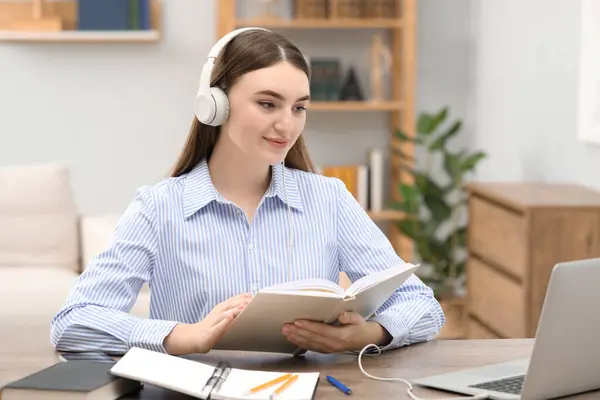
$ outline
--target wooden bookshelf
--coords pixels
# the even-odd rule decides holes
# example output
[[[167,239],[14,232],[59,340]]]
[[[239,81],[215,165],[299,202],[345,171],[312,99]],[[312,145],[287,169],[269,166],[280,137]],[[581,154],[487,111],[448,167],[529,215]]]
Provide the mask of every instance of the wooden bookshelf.
[[[398,156],[390,149],[399,147],[405,155],[413,156],[414,151],[413,147],[395,138],[395,131],[400,129],[411,137],[415,134],[415,67],[416,57],[415,46],[416,24],[416,0],[395,0],[395,16],[382,18],[342,18],[334,11],[332,16],[321,18],[308,18],[280,19],[272,17],[267,18],[245,19],[237,17],[236,0],[219,0],[217,7],[217,34],[219,38],[236,28],[253,26],[276,30],[285,29],[309,30],[352,29],[359,29],[379,31],[383,30],[390,35],[389,45],[392,52],[392,70],[390,76],[391,98],[384,101],[347,102],[343,101],[330,102],[314,101],[308,106],[310,110],[322,112],[383,112],[388,114],[389,122],[390,157],[391,179],[389,183],[393,194],[392,200],[398,200],[397,186],[400,181],[409,182],[412,178],[407,174],[401,174]],[[408,262],[413,260],[413,244],[411,239],[402,235],[394,224],[390,222],[387,234],[399,255]],[[394,210],[386,210],[379,212],[368,212],[369,216],[376,221],[393,222],[403,219],[403,214]],[[335,9],[336,0],[330,0],[329,9]],[[323,41],[327,40],[324,34]]]
[[[77,1],[73,0],[44,1],[43,16],[47,18],[60,18],[63,28],[59,30],[31,30],[15,29],[12,25],[17,21],[31,19],[32,15],[32,5],[31,1],[23,2],[0,2],[0,42],[62,43],[153,43],[160,40],[160,20],[162,13],[162,4],[160,0],[151,0],[150,14],[151,30],[101,31],[77,31]]]
[[[88,31],[84,32],[74,31],[45,32],[17,31],[0,31],[0,41],[9,42],[28,42],[49,43],[53,42],[60,43],[145,43],[149,43],[158,41],[160,36],[157,31],[105,32],[96,32]]]
[[[256,19],[246,20],[244,19],[236,21],[236,27],[247,27],[258,26],[269,29],[281,28],[298,29],[362,29],[385,28],[402,28],[402,20],[397,18],[383,19],[344,19],[340,18],[316,19],[300,19],[282,20],[263,18]]]
[[[393,210],[384,210],[379,212],[369,211],[368,214],[374,221],[396,221],[401,220],[404,216],[405,215],[401,212]]]

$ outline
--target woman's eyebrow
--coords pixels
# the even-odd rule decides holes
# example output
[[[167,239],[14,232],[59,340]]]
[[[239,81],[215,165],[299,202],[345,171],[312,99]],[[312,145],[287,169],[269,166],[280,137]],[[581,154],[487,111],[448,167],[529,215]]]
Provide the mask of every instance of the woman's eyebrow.
[[[270,90],[263,90],[255,93],[256,94],[260,94],[269,95],[278,99],[283,100],[286,98],[282,95],[274,91]],[[307,95],[305,95],[300,97],[295,101],[302,101],[309,100],[311,96]]]

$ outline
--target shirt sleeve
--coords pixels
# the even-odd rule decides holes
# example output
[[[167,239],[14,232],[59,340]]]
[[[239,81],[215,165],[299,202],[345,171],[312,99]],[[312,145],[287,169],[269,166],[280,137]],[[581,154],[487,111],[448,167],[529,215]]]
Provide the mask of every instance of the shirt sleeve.
[[[142,318],[129,314],[144,283],[150,281],[157,251],[156,218],[150,194],[148,189],[140,189],[120,220],[108,248],[94,258],[79,277],[67,298],[62,308],[51,321],[51,343],[58,351],[100,351],[111,354],[122,354],[132,347],[141,347],[164,353],[163,341],[178,322]]]
[[[345,272],[353,282],[368,274],[385,269],[405,262],[397,254],[389,240],[347,189],[343,182],[337,179],[338,191],[338,204],[337,229],[340,270]],[[379,323],[392,337],[391,341],[379,350],[392,349],[411,344],[430,340],[437,336],[446,320],[440,305],[435,298],[432,290],[413,273],[375,313],[369,320]]]

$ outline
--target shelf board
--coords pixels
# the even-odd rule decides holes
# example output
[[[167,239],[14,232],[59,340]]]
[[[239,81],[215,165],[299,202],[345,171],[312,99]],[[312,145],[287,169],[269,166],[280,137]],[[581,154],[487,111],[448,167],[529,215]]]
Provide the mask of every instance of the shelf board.
[[[0,41],[13,42],[42,42],[65,43],[134,43],[155,42],[160,39],[160,34],[157,30],[139,31],[82,31],[70,30],[68,31],[46,32],[30,31],[0,31]]]
[[[266,28],[285,28],[308,29],[330,29],[359,28],[365,29],[372,28],[402,28],[402,20],[397,18],[367,19],[351,18],[353,19],[289,19],[258,18],[247,20],[236,20],[236,27],[251,27],[256,26]]]
[[[339,101],[334,102],[322,101],[311,101],[308,106],[308,110],[325,111],[399,111],[402,107],[402,103],[399,101],[383,101],[379,102],[371,101]]]
[[[379,212],[367,211],[370,218],[376,221],[398,221],[404,219],[404,213],[394,210],[384,210]]]

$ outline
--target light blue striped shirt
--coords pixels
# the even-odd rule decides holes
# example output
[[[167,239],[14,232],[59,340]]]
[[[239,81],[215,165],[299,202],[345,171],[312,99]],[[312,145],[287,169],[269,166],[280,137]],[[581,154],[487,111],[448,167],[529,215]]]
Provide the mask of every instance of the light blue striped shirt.
[[[388,239],[362,208],[340,180],[277,165],[272,167],[271,183],[250,223],[242,210],[219,194],[212,183],[206,161],[202,161],[188,174],[166,179],[154,186],[140,188],[120,220],[108,247],[91,261],[79,278],[51,325],[51,343],[59,351],[99,351],[120,354],[135,346],[165,352],[163,341],[178,322],[193,323],[200,321],[219,303],[235,295],[287,281],[288,255],[291,268],[291,280],[322,278],[338,282],[340,271],[345,271],[352,282],[368,274],[403,262],[394,251]],[[431,290],[414,274],[396,291],[371,319],[380,323],[394,338],[383,350],[432,339],[438,334],[446,319]],[[129,314],[142,287],[147,281],[151,291],[149,319]],[[289,253],[289,232],[293,227],[293,248]],[[291,221],[288,214],[288,204],[291,211]]]

